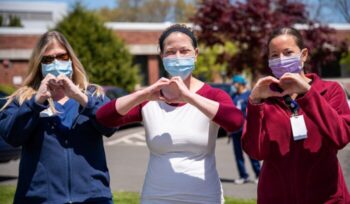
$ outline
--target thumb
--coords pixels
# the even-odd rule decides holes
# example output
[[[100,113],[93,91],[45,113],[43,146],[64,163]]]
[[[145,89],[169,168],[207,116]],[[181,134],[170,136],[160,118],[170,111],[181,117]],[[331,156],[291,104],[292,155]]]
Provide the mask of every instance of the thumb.
[[[46,91],[41,94],[43,96],[41,97],[47,98],[51,98],[52,96],[51,92],[50,91]]]

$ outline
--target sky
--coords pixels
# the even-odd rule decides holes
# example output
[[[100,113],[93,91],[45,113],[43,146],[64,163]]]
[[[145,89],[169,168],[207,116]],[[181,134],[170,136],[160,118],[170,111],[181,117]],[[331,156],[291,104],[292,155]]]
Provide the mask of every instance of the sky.
[[[345,19],[342,16],[339,11],[335,11],[330,5],[324,7],[323,11],[322,9],[319,16],[318,15],[318,20],[319,20],[324,23],[346,23]],[[98,9],[102,7],[107,7],[112,8],[116,7],[116,0],[79,0],[89,9]],[[300,0],[303,2],[308,5],[307,9],[309,12],[311,17],[313,17],[314,16],[317,5],[320,0]],[[65,2],[69,5],[73,5],[77,0],[11,0],[14,1],[20,1],[31,2],[36,1],[36,2],[40,1],[53,2]],[[335,1],[323,1],[321,2],[326,2],[326,4],[333,4],[331,3]],[[10,1],[8,0],[0,0],[1,1]]]

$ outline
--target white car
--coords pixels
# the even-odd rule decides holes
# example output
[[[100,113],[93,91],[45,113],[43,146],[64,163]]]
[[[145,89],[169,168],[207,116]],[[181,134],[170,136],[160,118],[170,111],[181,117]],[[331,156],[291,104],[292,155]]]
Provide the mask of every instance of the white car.
[[[337,82],[340,84],[344,91],[346,95],[349,107],[350,107],[350,94],[349,90],[346,89],[348,88],[345,88],[344,84],[341,82]]]

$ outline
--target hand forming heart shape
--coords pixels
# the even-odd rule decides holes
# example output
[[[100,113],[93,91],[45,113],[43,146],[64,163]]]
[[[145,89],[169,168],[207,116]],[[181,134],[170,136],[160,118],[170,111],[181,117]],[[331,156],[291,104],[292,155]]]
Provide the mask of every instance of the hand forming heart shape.
[[[180,90],[175,82],[170,82],[169,84],[162,87],[160,91],[162,96],[164,97],[166,101],[171,102],[175,101],[180,98],[181,94]]]
[[[50,86],[55,87],[61,86],[62,84],[61,80],[60,80],[55,77],[56,78],[52,78],[48,81],[50,85]]]
[[[250,97],[253,101],[258,102],[263,99],[265,99],[271,97],[281,97],[285,95],[299,94],[303,94],[307,92],[310,88],[311,87],[308,83],[309,79],[307,78],[303,78],[301,75],[297,74],[290,73],[286,73],[279,79],[277,79],[271,76],[265,77],[258,80],[252,91],[251,97]]]
[[[282,76],[279,80],[278,84],[281,89],[284,91],[280,92],[285,95],[298,94],[305,94],[311,87],[308,82],[311,80],[307,78],[303,78],[301,75],[297,74],[287,73],[286,74]]]

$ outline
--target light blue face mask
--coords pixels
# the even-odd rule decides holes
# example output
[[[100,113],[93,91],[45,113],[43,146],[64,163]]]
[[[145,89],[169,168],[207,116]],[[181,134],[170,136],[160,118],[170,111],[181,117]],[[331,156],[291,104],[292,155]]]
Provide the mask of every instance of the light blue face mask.
[[[165,69],[169,75],[174,76],[178,76],[182,78],[182,80],[183,80],[190,76],[195,67],[195,58],[193,57],[177,57],[171,58],[165,57],[167,58],[163,58],[163,64]]]
[[[48,64],[45,64],[41,63],[41,69],[43,77],[47,77],[45,76],[50,73],[56,77],[61,74],[63,74],[70,78],[72,77],[73,70],[72,69],[72,64],[71,60],[65,61],[57,60],[55,59],[52,63]]]

